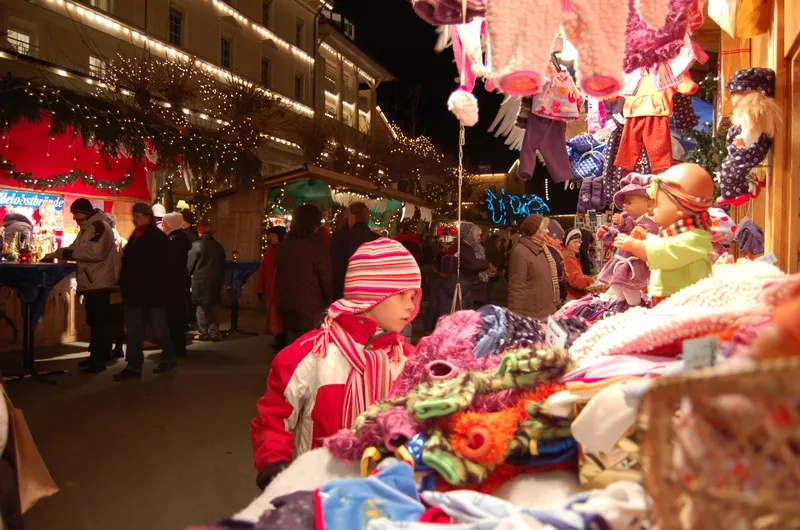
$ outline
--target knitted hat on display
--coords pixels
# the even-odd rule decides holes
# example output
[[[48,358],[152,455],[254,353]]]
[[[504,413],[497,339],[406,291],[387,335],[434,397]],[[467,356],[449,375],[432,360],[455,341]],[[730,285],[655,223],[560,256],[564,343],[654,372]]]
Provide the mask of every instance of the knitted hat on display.
[[[79,213],[92,214],[95,209],[91,202],[85,198],[79,198],[74,201],[70,207],[70,212]]]
[[[620,190],[613,196],[613,202],[617,209],[622,210],[624,202],[625,195],[634,195],[649,198],[648,189],[650,185],[652,176],[638,173],[631,173],[620,181]]]
[[[139,214],[146,215],[152,217],[154,216],[153,210],[151,206],[145,203],[135,203],[132,210],[134,214],[138,213]]]
[[[342,315],[352,315],[364,313],[390,297],[411,290],[416,290],[415,306],[411,319],[416,318],[421,301],[421,273],[416,261],[406,248],[399,242],[385,238],[381,238],[374,241],[362,244],[350,259],[345,279],[344,290],[344,297],[330,306],[328,314],[330,318],[335,319]]]
[[[626,353],[647,353],[680,341],[746,324],[753,324],[770,315],[770,303],[762,299],[761,293],[764,288],[782,280],[787,276],[774,266],[756,262],[748,262],[739,264],[714,266],[714,275],[680,291],[650,310],[638,307],[604,320],[591,328],[576,340],[569,352],[574,361],[599,356]]]
[[[166,214],[166,210],[164,206],[162,205],[157,203],[152,206],[152,215],[155,217],[159,218],[163,218]]]
[[[726,86],[731,95],[746,91],[759,91],[771,98],[775,98],[775,93],[776,75],[774,71],[768,68],[760,68],[754,67],[740,70],[736,72]]]
[[[520,228],[523,234],[527,236],[531,236],[537,233],[541,226],[544,219],[543,215],[537,214],[531,214],[521,223]]]
[[[174,212],[163,215],[163,223],[167,233],[180,229],[180,228],[184,221],[182,214],[177,212]]]
[[[738,247],[740,252],[745,253],[749,252],[756,255],[764,253],[764,242],[765,238],[763,229],[748,218],[744,218],[741,223],[734,239]]]

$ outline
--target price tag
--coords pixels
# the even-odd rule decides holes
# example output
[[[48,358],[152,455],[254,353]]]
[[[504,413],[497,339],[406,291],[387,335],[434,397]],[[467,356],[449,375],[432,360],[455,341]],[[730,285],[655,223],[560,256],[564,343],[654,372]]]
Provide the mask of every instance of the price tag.
[[[709,337],[684,341],[682,346],[684,369],[688,371],[706,367],[714,366],[716,362],[719,345],[719,341],[718,337]]]
[[[556,348],[565,348],[567,342],[569,337],[568,333],[551,317],[549,317],[546,335],[545,339],[548,346]]]
[[[753,261],[760,262],[770,264],[774,264],[778,262],[778,260],[774,253],[770,253],[770,254],[765,255],[758,258]]]

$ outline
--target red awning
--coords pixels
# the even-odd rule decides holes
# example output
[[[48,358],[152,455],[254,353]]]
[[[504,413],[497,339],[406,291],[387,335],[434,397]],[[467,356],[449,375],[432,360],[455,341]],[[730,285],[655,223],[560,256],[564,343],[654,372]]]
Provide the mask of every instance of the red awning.
[[[101,155],[95,147],[85,146],[79,135],[73,138],[71,129],[64,134],[54,137],[48,135],[51,123],[50,118],[44,114],[42,121],[32,123],[24,119],[11,128],[0,141],[0,154],[9,162],[14,165],[17,172],[32,172],[35,178],[45,179],[77,169],[95,178],[115,182],[122,181],[129,173],[133,178],[133,182],[117,194],[109,190],[99,190],[78,178],[73,184],[46,190],[50,192],[102,197],[122,197],[150,201],[150,194],[147,187],[146,164],[121,156],[110,161],[110,168],[105,165]],[[0,186],[23,188],[27,187],[23,182],[10,177],[7,171],[0,170]]]

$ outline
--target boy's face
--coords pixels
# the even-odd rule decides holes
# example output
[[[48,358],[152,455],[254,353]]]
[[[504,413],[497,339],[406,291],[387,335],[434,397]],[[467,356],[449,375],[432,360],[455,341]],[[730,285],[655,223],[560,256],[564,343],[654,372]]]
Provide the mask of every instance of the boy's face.
[[[378,327],[386,331],[398,333],[410,323],[416,305],[415,300],[418,291],[413,290],[409,290],[389,297],[364,314],[366,316],[376,321],[378,325]]]

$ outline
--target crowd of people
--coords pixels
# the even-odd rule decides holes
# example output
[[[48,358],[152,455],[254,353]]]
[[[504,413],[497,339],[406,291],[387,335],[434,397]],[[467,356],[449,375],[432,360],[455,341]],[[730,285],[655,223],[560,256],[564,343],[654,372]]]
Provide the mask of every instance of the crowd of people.
[[[116,229],[117,218],[94,207],[87,198],[79,198],[71,204],[70,211],[80,230],[73,243],[45,257],[43,261],[61,260],[77,262],[77,293],[83,297],[87,323],[90,328],[89,358],[80,363],[84,373],[97,374],[106,370],[107,363],[126,356],[127,367],[112,379],[120,381],[141,379],[144,361],[144,349],[146,341],[157,343],[162,349],[160,361],[153,371],[158,375],[176,370],[178,357],[186,356],[187,332],[191,321],[196,320],[197,340],[219,341],[219,317],[220,293],[224,276],[225,249],[214,239],[212,227],[206,223],[196,226],[192,211],[167,213],[162,205],[134,204],[133,210],[134,231],[126,241]]]

